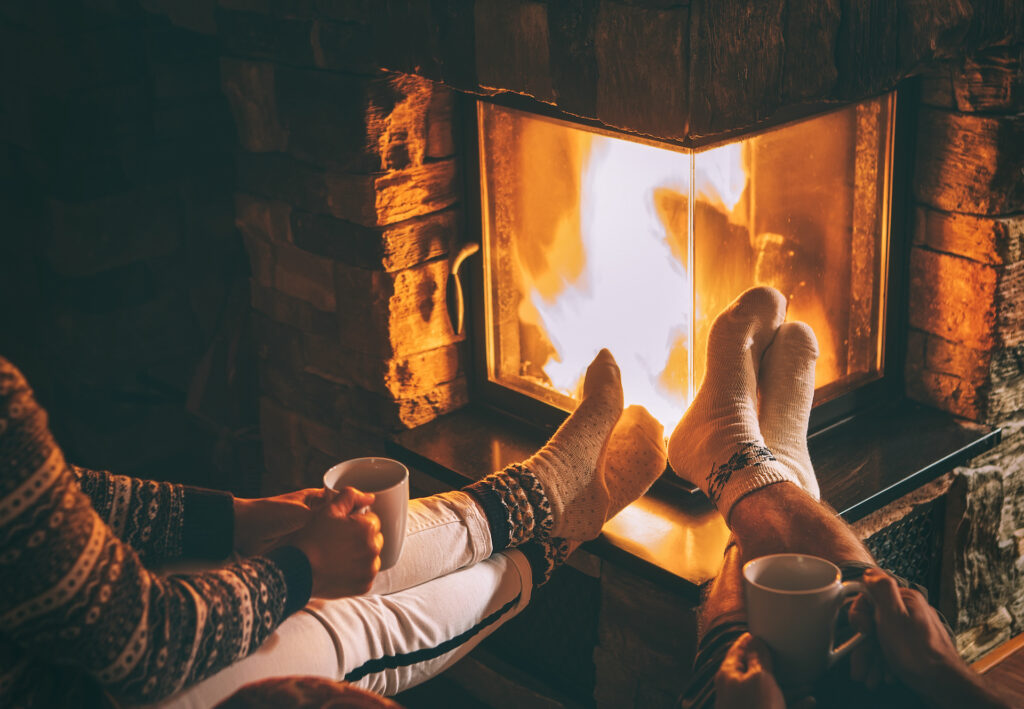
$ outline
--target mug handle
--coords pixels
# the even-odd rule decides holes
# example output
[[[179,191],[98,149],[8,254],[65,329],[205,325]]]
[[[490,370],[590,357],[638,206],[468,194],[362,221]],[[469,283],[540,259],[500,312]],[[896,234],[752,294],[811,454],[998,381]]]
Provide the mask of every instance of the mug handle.
[[[831,637],[829,645],[829,652],[828,663],[830,667],[840,659],[846,655],[867,637],[862,633],[857,632],[838,647],[833,647],[835,639],[835,625],[843,601],[855,595],[866,592],[864,585],[858,581],[847,581],[842,583],[839,598],[839,604],[836,611],[836,617],[833,621]]]

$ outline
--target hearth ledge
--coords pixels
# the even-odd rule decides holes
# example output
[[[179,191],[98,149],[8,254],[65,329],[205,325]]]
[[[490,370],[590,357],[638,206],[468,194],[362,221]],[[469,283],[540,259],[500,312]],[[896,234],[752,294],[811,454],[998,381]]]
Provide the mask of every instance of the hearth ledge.
[[[852,524],[995,446],[1000,440],[1001,430],[959,420],[955,416],[906,401],[860,414],[811,435],[809,443],[823,498]],[[700,585],[717,573],[728,535],[724,522],[703,495],[686,493],[668,482],[659,481],[650,492],[606,525],[602,536],[582,548],[602,559],[627,568],[653,582],[665,585],[697,603]],[[389,454],[451,487],[459,487],[529,456],[547,440],[544,431],[483,406],[470,406],[414,429],[395,434],[389,443]]]

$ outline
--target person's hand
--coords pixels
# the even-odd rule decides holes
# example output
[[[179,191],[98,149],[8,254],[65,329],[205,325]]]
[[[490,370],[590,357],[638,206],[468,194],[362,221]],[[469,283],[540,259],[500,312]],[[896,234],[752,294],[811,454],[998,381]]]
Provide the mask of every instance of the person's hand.
[[[1003,706],[1002,701],[983,686],[978,677],[961,659],[939,615],[918,591],[900,587],[892,577],[879,569],[867,569],[861,579],[866,589],[866,596],[859,596],[850,610],[851,621],[861,632],[873,630],[888,669],[914,691],[941,707],[968,706]]]
[[[380,568],[379,556],[383,541],[378,516],[364,508],[373,502],[375,496],[347,486],[331,500],[314,511],[308,524],[290,537],[287,542],[305,552],[311,566],[313,581],[312,596],[322,598],[335,598],[362,594],[369,590]]]
[[[311,520],[314,510],[333,499],[334,493],[323,488],[311,488],[266,498],[234,498],[234,550],[244,556],[252,556],[281,545],[282,540],[305,525]]]
[[[785,709],[786,703],[781,690],[773,675],[770,653],[767,647],[760,641],[748,633],[744,633],[732,645],[715,677],[716,709]]]

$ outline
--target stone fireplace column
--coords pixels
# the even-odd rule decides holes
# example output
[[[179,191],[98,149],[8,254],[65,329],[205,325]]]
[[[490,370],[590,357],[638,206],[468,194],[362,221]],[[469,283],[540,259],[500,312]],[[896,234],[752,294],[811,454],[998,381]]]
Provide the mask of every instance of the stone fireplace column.
[[[360,73],[288,66],[289,57],[257,44],[234,43],[234,52],[254,56],[222,60],[222,86],[232,105],[240,139],[236,217],[252,262],[252,299],[261,378],[261,426],[267,472],[261,488],[266,493],[318,484],[323,471],[341,458],[381,454],[387,431],[417,426],[466,403],[468,391],[459,358],[460,340],[448,323],[444,300],[449,250],[455,240],[459,219],[450,91],[423,78],[370,70]]]
[[[970,660],[1024,629],[1024,425],[1024,139],[1024,48],[1018,45],[946,65],[930,73],[924,82],[914,187],[917,202],[913,245],[910,257],[910,328],[906,373],[909,396],[965,418],[1003,427],[1003,444],[954,474],[947,510],[949,518],[942,604],[959,634],[960,649]]]

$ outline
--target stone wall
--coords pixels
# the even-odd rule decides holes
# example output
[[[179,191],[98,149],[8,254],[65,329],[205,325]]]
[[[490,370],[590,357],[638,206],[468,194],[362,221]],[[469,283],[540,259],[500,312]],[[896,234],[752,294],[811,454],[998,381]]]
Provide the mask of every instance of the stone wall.
[[[289,63],[332,67],[362,64],[426,77],[462,91],[478,93],[516,92],[572,114],[638,133],[682,140],[723,134],[800,110],[801,104],[858,100],[890,89],[928,62],[1024,38],[1024,9],[1017,0],[934,2],[761,0],[755,3],[741,0],[446,0],[440,2],[355,0],[281,3],[270,0],[221,0],[221,29],[228,36],[254,39]]]
[[[1024,47],[1017,45],[939,66],[925,76],[914,189],[917,202],[913,245],[910,258],[910,328],[907,367],[907,391],[914,398],[966,418],[1003,427],[1003,442],[997,449],[956,471],[949,501],[948,585],[943,594],[944,609],[960,631],[961,650],[971,658],[1024,629],[1024,547],[1024,445],[1024,149]]]
[[[233,224],[233,125],[218,82],[219,49],[215,36],[179,26],[131,1],[111,3],[18,0],[0,8],[0,63],[4,92],[0,123],[3,227],[0,250],[0,352],[23,368],[49,412],[56,435],[72,462],[138,475],[255,492],[260,461],[247,330],[247,257]]]
[[[444,302],[450,248],[458,235],[460,192],[452,124],[452,92],[423,78],[374,70],[358,61],[317,54],[307,42],[301,53],[287,46],[292,18],[279,16],[273,35],[239,31],[236,11],[226,11],[226,55],[221,64],[223,90],[231,104],[238,132],[236,216],[252,261],[252,300],[261,382],[260,415],[267,471],[262,490],[270,492],[317,484],[323,471],[338,459],[381,453],[388,431],[420,425],[467,402],[467,385],[459,357],[462,338],[451,330]]]

